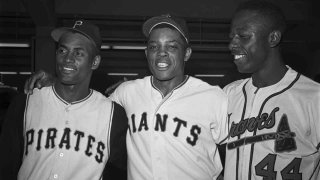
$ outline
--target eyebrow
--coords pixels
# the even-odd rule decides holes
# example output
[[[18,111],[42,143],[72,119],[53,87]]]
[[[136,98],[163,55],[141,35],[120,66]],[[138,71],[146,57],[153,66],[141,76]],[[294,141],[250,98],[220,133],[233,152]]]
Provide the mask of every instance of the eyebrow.
[[[60,43],[58,44],[58,48],[61,47],[68,49],[71,49],[69,48],[64,44]],[[76,47],[72,49],[79,50],[86,50],[82,47]]]
[[[185,43],[181,42],[177,41],[179,40],[171,40],[169,41],[165,41],[165,43],[177,43],[182,45]],[[151,43],[156,43],[159,41],[155,40],[150,40],[149,39],[148,44]]]

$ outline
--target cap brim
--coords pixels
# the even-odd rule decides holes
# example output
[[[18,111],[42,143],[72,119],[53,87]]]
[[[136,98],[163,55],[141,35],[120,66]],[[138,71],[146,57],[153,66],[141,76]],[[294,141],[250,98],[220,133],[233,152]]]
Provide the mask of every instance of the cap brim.
[[[89,36],[85,33],[76,29],[64,27],[62,27],[60,28],[54,29],[51,33],[51,35],[54,40],[54,41],[58,42],[62,35],[68,32],[76,32],[81,34],[88,38],[95,46],[97,46],[94,40]]]
[[[170,18],[164,17],[155,17],[146,21],[143,25],[143,35],[144,33],[145,37],[148,37],[153,28],[157,26],[158,25],[162,24],[166,24],[171,26],[176,29],[176,30],[180,32],[187,42],[188,42],[188,38],[186,37],[185,33],[181,31],[181,27],[175,21]]]
[[[144,35],[147,37],[148,37],[151,30],[156,26],[160,24],[167,24],[173,26],[175,28],[177,28],[177,26],[175,22],[170,19],[163,17],[157,17],[150,19],[144,23],[143,30]]]

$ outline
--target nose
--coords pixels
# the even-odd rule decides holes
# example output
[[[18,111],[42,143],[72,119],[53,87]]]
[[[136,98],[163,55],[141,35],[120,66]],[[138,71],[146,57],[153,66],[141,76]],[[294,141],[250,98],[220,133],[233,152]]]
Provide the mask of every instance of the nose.
[[[229,50],[231,51],[239,46],[238,43],[238,41],[236,37],[232,37],[234,38],[231,38],[228,46]]]
[[[74,53],[73,52],[69,52],[65,57],[64,60],[67,62],[74,62],[75,58],[74,60]]]
[[[161,56],[167,56],[167,48],[165,46],[161,46],[159,49],[158,55],[159,54]]]

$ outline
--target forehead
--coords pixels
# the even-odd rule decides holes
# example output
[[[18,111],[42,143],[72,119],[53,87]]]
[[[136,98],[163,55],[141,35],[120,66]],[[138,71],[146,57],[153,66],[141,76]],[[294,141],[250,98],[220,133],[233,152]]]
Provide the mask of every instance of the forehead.
[[[148,41],[157,41],[166,39],[164,40],[169,41],[177,41],[182,43],[183,42],[183,38],[179,31],[176,30],[176,29],[169,27],[155,27],[150,33],[148,39]]]
[[[91,41],[85,36],[79,33],[73,32],[66,32],[60,37],[59,41],[59,45],[63,45],[61,44],[68,46],[66,45],[75,46],[88,47],[92,45]]]
[[[263,17],[263,16],[258,13],[253,11],[243,10],[244,11],[240,11],[235,14],[232,20],[231,27],[232,30],[256,30],[265,29],[269,26],[267,26],[268,22],[268,19]]]

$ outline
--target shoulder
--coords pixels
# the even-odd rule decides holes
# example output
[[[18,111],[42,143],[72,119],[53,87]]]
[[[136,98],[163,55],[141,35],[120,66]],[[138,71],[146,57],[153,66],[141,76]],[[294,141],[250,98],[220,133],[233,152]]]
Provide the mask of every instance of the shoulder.
[[[300,75],[299,79],[297,79],[296,83],[293,85],[292,90],[293,92],[301,94],[302,97],[309,97],[311,101],[311,99],[315,99],[320,100],[320,84],[317,82],[303,75]]]
[[[40,89],[36,88],[34,88],[32,94],[28,94],[28,97],[32,98],[37,97],[43,97],[47,98],[49,95],[54,93],[53,86],[47,86],[49,87],[44,87]]]
[[[232,92],[236,92],[240,91],[241,93],[243,85],[250,79],[248,77],[247,79],[243,79],[237,80],[226,85],[223,89],[223,90],[226,94],[230,94]]]
[[[127,89],[142,88],[148,86],[150,86],[151,82],[151,76],[147,76],[141,79],[130,80],[122,83],[122,85],[121,83],[117,89]]]
[[[188,88],[195,92],[204,92],[208,95],[214,96],[216,98],[226,98],[226,94],[223,91],[220,86],[216,85],[212,85],[208,83],[203,81],[203,80],[190,76],[188,82]]]
[[[151,78],[152,77],[148,76],[141,79],[130,80],[122,83],[116,88],[113,94],[111,94],[111,97],[116,95],[117,96],[122,96],[125,94],[136,93],[137,91],[139,92],[143,91],[150,88],[148,87],[151,87]]]

